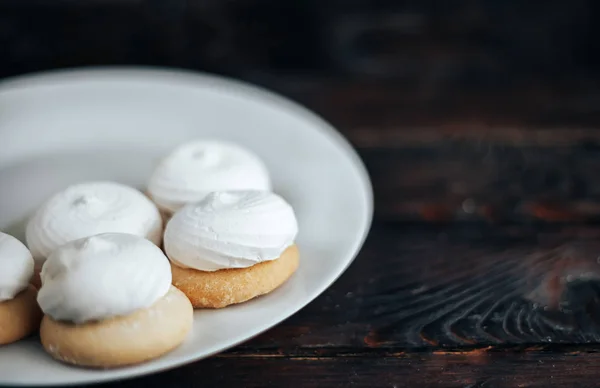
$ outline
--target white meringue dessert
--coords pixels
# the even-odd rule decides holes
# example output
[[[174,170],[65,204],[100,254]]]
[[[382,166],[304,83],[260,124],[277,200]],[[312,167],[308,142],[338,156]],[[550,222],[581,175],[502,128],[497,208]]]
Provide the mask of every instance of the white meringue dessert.
[[[81,323],[129,314],[136,310],[149,307],[168,292],[171,285],[171,271],[164,254],[158,247],[147,240],[138,236],[122,233],[105,233],[72,241],[55,250],[44,264],[41,271],[42,285],[38,297],[38,301],[44,313],[57,320]]]
[[[150,178],[148,185],[148,194],[164,214],[169,216],[185,205],[199,201],[211,192],[233,190],[260,190],[267,191],[271,190],[271,182],[268,170],[260,158],[247,149],[239,145],[229,142],[213,140],[199,140],[186,143],[176,148],[161,161]]]
[[[202,271],[214,271],[235,268],[246,268],[262,262],[277,259],[285,249],[293,245],[298,232],[298,224],[292,207],[279,195],[266,191],[231,191],[227,192],[213,192],[200,202],[185,206],[172,217],[165,230],[164,241],[165,252],[173,263],[183,268],[191,268]]]
[[[75,184],[54,195],[42,205],[29,220],[26,227],[26,241],[38,268],[54,250],[66,243],[78,239],[108,232],[127,233],[146,238],[157,245],[161,244],[163,227],[160,213],[154,204],[141,192],[131,187],[114,182],[103,181]]]
[[[193,310],[189,301],[182,292],[171,286],[171,272],[168,260],[160,248],[143,237],[124,233],[105,233],[72,241],[59,247],[49,256],[42,269],[42,285],[37,299],[44,314],[40,330],[41,342],[48,353],[58,360],[75,365],[106,368],[137,364],[160,356],[179,346],[184,340],[191,328],[193,320]]]
[[[293,209],[283,198],[269,191],[227,191],[210,193],[202,201],[187,205],[178,211],[167,224],[164,239],[165,250],[172,264],[173,284],[186,294],[195,308],[221,308],[232,304],[241,303],[272,291],[284,283],[297,270],[299,263],[299,254],[295,241],[298,231],[298,224]]]
[[[19,293],[27,288],[34,271],[34,261],[30,252],[25,245],[14,237],[0,231],[0,302],[12,299]]]
[[[36,302],[37,290],[29,283],[34,271],[34,261],[28,249],[17,239],[7,234],[0,232],[0,345],[11,343],[23,338],[38,329],[41,318],[41,312]]]

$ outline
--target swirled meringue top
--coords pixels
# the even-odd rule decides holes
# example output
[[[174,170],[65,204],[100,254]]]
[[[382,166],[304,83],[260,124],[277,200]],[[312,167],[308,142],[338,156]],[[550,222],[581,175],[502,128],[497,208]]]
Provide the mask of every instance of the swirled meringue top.
[[[42,285],[38,295],[38,302],[43,312],[54,319],[79,323],[107,319],[111,317],[127,315],[139,309],[149,307],[168,292],[172,279],[168,260],[160,248],[148,240],[135,235],[120,233],[106,233],[72,241],[55,250],[43,265],[41,273]]]
[[[164,242],[165,250],[170,260],[177,265],[204,271],[212,271],[229,268],[238,268],[249,267],[260,262],[277,259],[286,248],[293,244],[298,232],[297,221],[292,207],[281,197],[271,192],[263,191],[230,191],[212,193],[198,203],[187,205],[175,214],[168,223],[165,231]]]
[[[29,221],[26,230],[26,241],[36,262],[42,263],[56,248],[70,241],[98,234],[111,232],[128,233],[144,237],[159,245],[162,237],[162,221],[159,211],[149,198],[136,189],[115,182],[88,182],[71,186],[56,194],[43,204]]]
[[[0,302],[12,299],[19,293],[27,287],[34,272],[34,261],[29,251],[24,244],[15,238],[7,234],[0,232]]]
[[[156,204],[163,210],[169,213],[173,213],[186,204],[200,201],[209,193],[214,191],[245,190],[271,190],[271,184],[268,170],[260,159],[250,151],[238,145],[223,141],[207,140],[191,142],[181,145],[164,158],[155,170],[149,181],[148,192]]]

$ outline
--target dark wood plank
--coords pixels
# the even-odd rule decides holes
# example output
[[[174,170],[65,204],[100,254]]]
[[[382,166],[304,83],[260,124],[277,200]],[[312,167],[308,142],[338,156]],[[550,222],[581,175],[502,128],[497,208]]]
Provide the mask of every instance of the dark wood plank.
[[[577,80],[557,83],[515,79],[502,85],[496,85],[480,88],[460,88],[445,90],[437,90],[429,95],[423,95],[425,88],[421,85],[407,86],[403,84],[375,80],[319,79],[294,88],[295,84],[282,79],[266,78],[262,83],[280,90],[306,104],[342,128],[397,129],[415,130],[423,127],[470,128],[486,129],[493,128],[522,128],[529,127],[542,129],[557,128],[596,128],[600,122],[600,112],[596,103],[600,97],[599,85],[597,79]]]
[[[525,353],[503,352],[491,352],[484,349],[451,353],[440,352],[432,353],[397,353],[379,357],[350,356],[334,357],[268,357],[260,356],[234,357],[222,355],[157,375],[106,385],[123,388],[176,386],[181,387],[243,387],[247,388],[282,387],[326,387],[330,388],[361,387],[427,387],[432,386],[455,387],[546,387],[550,386],[571,387],[597,387],[597,372],[600,367],[600,354],[575,351],[566,354],[532,351]]]
[[[573,126],[546,126],[542,128],[528,125],[522,123],[516,126],[509,126],[498,124],[493,125],[469,120],[461,120],[457,122],[446,122],[430,126],[419,125],[413,126],[402,123],[399,117],[396,121],[381,126],[371,125],[347,124],[341,128],[345,136],[359,149],[389,150],[394,149],[398,150],[455,146],[469,147],[475,150],[480,149],[487,149],[491,151],[499,149],[512,148],[521,149],[525,151],[531,149],[564,149],[568,147],[593,147],[600,142],[600,128],[589,128]]]
[[[280,5],[275,1],[97,1],[82,3],[66,1],[51,5],[35,0],[0,3],[0,77],[33,71],[84,65],[135,64],[181,67],[219,72],[267,86],[307,105],[332,122],[359,148],[373,179],[378,220],[366,246],[348,272],[319,299],[276,328],[222,355],[166,373],[129,382],[122,386],[299,386],[303,387],[398,386],[596,386],[600,356],[592,351],[557,347],[553,344],[596,343],[600,340],[600,238],[600,185],[596,176],[600,166],[600,93],[595,16],[599,7],[587,0],[545,2],[544,7],[526,2],[466,1],[443,5],[413,0],[403,2],[341,1]],[[358,51],[357,41],[378,41]],[[541,344],[554,352],[540,351]]]
[[[393,220],[425,220],[429,221],[482,220],[498,222],[527,222],[535,220],[568,222],[595,221],[600,220],[600,180],[596,179],[596,171],[600,170],[600,137],[587,137],[585,132],[563,138],[565,143],[571,143],[568,147],[555,144],[563,139],[560,135],[541,136],[540,144],[546,142],[544,146],[529,146],[526,142],[534,142],[535,135],[524,136],[524,144],[509,144],[510,137],[487,140],[471,136],[442,137],[438,131],[439,140],[431,133],[420,138],[416,135],[404,136],[415,140],[404,147],[380,148],[358,148],[369,171],[374,189],[377,215],[382,219]]]
[[[510,226],[496,227],[483,224],[455,224],[447,227],[415,224],[395,225],[377,223],[365,247],[355,262],[335,285],[315,301],[291,318],[259,337],[235,349],[236,354],[259,353],[313,356],[330,352],[451,347],[459,346],[538,343],[584,343],[600,341],[599,259],[600,253],[600,227],[553,225]]]

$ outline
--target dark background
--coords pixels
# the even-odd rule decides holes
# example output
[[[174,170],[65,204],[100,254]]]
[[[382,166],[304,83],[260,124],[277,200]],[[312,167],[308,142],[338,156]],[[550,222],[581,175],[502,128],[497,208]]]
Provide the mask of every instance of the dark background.
[[[295,0],[87,0],[0,0],[0,77],[74,66],[117,65],[168,66],[219,73],[268,87],[302,103],[332,122],[354,145],[369,170],[375,194],[375,219],[368,240],[352,266],[329,290],[290,319],[235,349],[175,370],[113,386],[224,386],[247,387],[282,386],[316,387],[485,386],[597,386],[600,357],[596,346],[600,341],[600,179],[600,22],[600,2],[593,0],[404,0]]]
[[[73,1],[0,0],[0,78],[40,70],[89,65],[146,65],[179,67],[220,73],[270,87],[328,113],[326,100],[341,97],[344,108],[364,110],[368,124],[426,122],[458,116],[509,122],[516,114],[533,124],[586,123],[600,119],[597,104],[600,76],[599,29],[600,4],[594,0],[546,1],[496,0],[288,0],[103,0]],[[403,114],[402,120],[388,116]]]

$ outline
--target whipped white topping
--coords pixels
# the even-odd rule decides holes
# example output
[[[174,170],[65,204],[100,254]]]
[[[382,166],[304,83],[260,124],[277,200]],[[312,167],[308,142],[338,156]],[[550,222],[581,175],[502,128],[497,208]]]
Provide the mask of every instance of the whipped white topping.
[[[12,299],[23,290],[28,287],[29,282],[34,272],[34,261],[29,251],[24,244],[15,238],[7,234],[0,232],[0,302]]]
[[[248,150],[235,144],[221,141],[207,140],[191,142],[181,145],[164,158],[155,170],[149,181],[148,192],[156,204],[163,210],[169,213],[173,213],[186,204],[202,200],[209,193],[214,191],[237,190],[271,190],[271,184],[268,170],[260,159]]]
[[[172,280],[169,262],[161,249],[146,239],[135,235],[120,233],[106,233],[69,242],[54,251],[43,265],[41,274],[42,284],[37,300],[43,312],[54,319],[80,323],[126,315],[140,309],[149,307],[168,292]]]
[[[188,205],[177,212],[168,223],[165,231],[164,245],[168,258],[177,265],[204,271],[214,271],[227,268],[239,268],[248,267],[264,261],[277,259],[286,248],[293,244],[298,232],[297,221],[292,207],[281,197],[271,192],[263,191],[231,191],[210,193],[203,201]]]
[[[159,211],[149,198],[136,189],[115,182],[89,182],[74,185],[56,194],[43,204],[29,221],[26,230],[26,241],[36,262],[40,264],[58,247],[70,241],[98,234],[111,232],[128,233],[144,237],[159,245],[162,237],[162,221]]]

